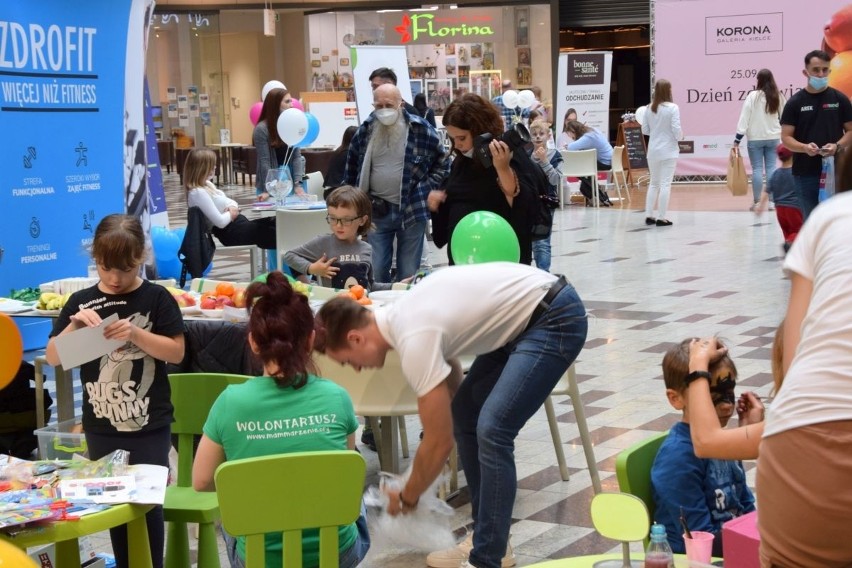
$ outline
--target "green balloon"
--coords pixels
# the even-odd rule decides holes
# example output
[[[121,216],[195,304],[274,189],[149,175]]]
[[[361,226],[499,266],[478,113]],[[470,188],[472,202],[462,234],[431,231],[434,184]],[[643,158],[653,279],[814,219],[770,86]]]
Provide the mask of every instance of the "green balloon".
[[[520,258],[520,246],[516,235],[512,227],[505,219],[494,213],[486,211],[478,211],[466,215],[454,229],[450,245],[453,259],[456,264],[475,264],[498,261],[519,262]]]

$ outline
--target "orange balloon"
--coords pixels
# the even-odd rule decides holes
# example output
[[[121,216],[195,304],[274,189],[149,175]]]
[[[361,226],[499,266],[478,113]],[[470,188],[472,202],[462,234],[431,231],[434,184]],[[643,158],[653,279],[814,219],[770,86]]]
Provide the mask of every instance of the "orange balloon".
[[[4,541],[0,541],[0,568],[38,568],[37,564],[23,551]]]
[[[13,320],[8,315],[0,314],[0,389],[5,388],[14,378],[20,366],[23,355],[23,344],[20,332]]]

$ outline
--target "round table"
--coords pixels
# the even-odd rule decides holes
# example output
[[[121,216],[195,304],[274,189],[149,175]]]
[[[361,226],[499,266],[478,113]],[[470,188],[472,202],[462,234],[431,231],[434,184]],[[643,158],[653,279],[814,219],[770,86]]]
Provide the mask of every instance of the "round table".
[[[128,529],[128,549],[130,561],[130,568],[152,568],[152,561],[145,515],[154,506],[150,505],[120,504],[100,512],[84,516],[76,521],[60,521],[24,530],[12,537],[0,532],[0,539],[22,549],[50,544],[56,544],[56,568],[79,568],[81,564],[78,538],[101,532],[125,524]]]

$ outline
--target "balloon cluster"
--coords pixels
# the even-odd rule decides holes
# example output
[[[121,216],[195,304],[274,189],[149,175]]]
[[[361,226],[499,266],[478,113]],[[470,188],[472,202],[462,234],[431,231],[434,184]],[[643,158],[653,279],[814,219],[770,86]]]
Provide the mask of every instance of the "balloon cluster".
[[[299,100],[294,98],[291,107],[280,114],[276,124],[280,138],[289,146],[293,148],[307,147],[315,141],[319,133],[319,122],[312,114],[305,112],[302,104]],[[253,125],[257,125],[263,106],[263,101],[272,89],[287,89],[281,81],[273,80],[268,82],[263,86],[261,94],[261,101],[252,105],[249,114],[249,118]]]
[[[512,90],[508,90],[502,93],[502,101],[504,106],[508,108],[514,108],[529,109],[534,105],[536,101],[534,93],[530,90],[523,90],[519,92]]]
[[[178,252],[183,241],[186,229],[185,227],[179,227],[173,230],[160,226],[153,226],[151,229],[151,241],[156,263],[157,271],[159,278],[164,279],[172,278],[179,279],[182,271],[182,264],[178,257]],[[213,266],[212,261],[204,272],[205,276],[209,273]]]

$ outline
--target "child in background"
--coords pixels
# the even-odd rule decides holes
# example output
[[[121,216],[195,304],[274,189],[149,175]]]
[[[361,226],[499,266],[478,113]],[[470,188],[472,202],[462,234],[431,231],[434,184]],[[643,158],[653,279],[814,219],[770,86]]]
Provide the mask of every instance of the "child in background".
[[[780,143],[776,148],[776,153],[783,164],[773,172],[760,196],[759,201],[754,210],[756,215],[760,215],[766,209],[770,196],[775,205],[776,215],[784,236],[783,248],[785,253],[789,250],[804,222],[792,172],[792,165],[793,153]]]
[[[309,373],[314,338],[313,315],[306,296],[294,291],[281,272],[270,272],[264,282],[253,282],[247,290],[246,301],[249,310],[248,339],[251,349],[264,363],[264,376],[253,378],[242,384],[228,386],[211,408],[193,464],[193,486],[198,491],[215,491],[215,470],[224,461],[296,452],[355,449],[354,433],[358,426],[350,396],[341,386]],[[355,523],[339,527],[339,567],[352,568],[364,558],[371,545],[362,504],[362,513]],[[318,566],[318,530],[309,530],[302,533],[302,550],[305,567]],[[234,538],[225,534],[226,546],[232,568],[242,568],[245,563],[245,537]],[[282,549],[281,533],[266,535],[266,567],[281,567]],[[262,438],[242,430],[237,426],[244,421],[282,424]],[[328,419],[322,428],[304,428],[305,421],[315,417]]]
[[[138,218],[128,215],[112,214],[102,219],[95,230],[92,253],[100,280],[95,286],[73,293],[56,320],[46,351],[47,362],[53,366],[61,365],[54,338],[87,327],[95,327],[115,313],[121,318],[104,328],[104,338],[126,341],[123,346],[106,355],[83,364],[80,369],[83,392],[82,422],[90,459],[96,460],[118,449],[129,451],[130,464],[152,464],[168,467],[173,415],[166,363],[180,363],[184,356],[184,324],[180,310],[173,296],[163,287],[144,280],[138,275],[146,257],[144,232]],[[164,523],[162,506],[156,506],[145,515],[154,567],[163,567]],[[117,566],[123,568],[129,566],[126,525],[110,530]]]
[[[667,398],[672,407],[683,412],[682,421],[673,426],[660,448],[651,470],[652,492],[655,504],[654,521],[665,525],[668,541],[674,553],[684,553],[683,529],[679,520],[682,511],[690,530],[714,533],[713,556],[722,556],[722,524],[730,519],[755,510],[754,497],[746,483],[745,473],[741,463],[737,461],[698,458],[695,454],[690,431],[690,415],[687,403],[687,388],[693,377],[689,372],[690,338],[670,349],[664,357],[662,365]],[[734,392],[737,374],[733,360],[726,354],[709,365],[711,399],[720,424],[724,428],[738,406]],[[740,426],[746,425],[747,414],[740,413]]]
[[[560,169],[563,161],[561,154],[554,149],[548,147],[548,142],[551,138],[550,124],[540,118],[530,124],[530,134],[532,142],[532,148],[530,155],[534,163],[540,167],[547,178],[549,185],[548,196],[558,204],[558,195],[561,173]],[[551,239],[550,234],[547,238],[532,241],[532,251],[536,266],[545,271],[550,271],[551,263]]]
[[[391,284],[378,284],[373,281],[372,259],[372,246],[361,238],[368,233],[371,226],[371,204],[368,196],[362,190],[346,184],[330,193],[326,202],[328,210],[326,219],[332,230],[331,234],[320,235],[300,246],[285,253],[284,259],[288,266],[302,274],[316,277],[322,286],[343,289],[347,289],[353,285],[358,284],[369,290],[389,289]]]

